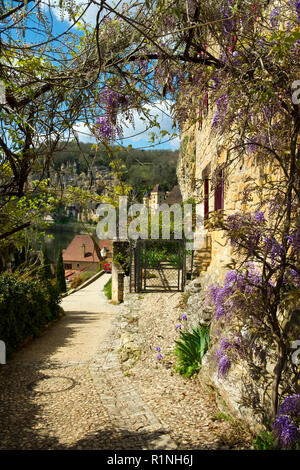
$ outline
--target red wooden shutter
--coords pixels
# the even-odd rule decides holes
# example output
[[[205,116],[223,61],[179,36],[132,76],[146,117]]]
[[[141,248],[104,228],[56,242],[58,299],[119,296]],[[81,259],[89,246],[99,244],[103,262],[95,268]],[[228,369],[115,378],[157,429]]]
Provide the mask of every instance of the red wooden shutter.
[[[209,216],[209,182],[208,178],[205,178],[204,181],[204,219],[207,220]]]
[[[214,209],[215,211],[224,209],[224,183],[223,170],[220,170],[217,177],[218,179],[217,185],[215,190],[215,194]]]

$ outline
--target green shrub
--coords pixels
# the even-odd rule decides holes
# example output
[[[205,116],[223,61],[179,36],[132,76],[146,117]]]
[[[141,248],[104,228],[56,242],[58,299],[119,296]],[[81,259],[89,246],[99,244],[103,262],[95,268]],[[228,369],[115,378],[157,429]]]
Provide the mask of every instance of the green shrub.
[[[105,284],[104,289],[103,288],[104,293],[109,300],[111,300],[112,296],[112,278],[110,278],[108,282]]]
[[[124,271],[126,275],[129,275],[130,267],[130,250],[129,245],[128,243],[120,242],[116,242],[114,243],[113,254],[113,262],[120,265],[120,266]]]
[[[174,353],[177,357],[177,363],[176,370],[183,376],[190,377],[201,368],[202,358],[207,351],[210,343],[209,332],[209,326],[199,326],[193,328],[191,332],[187,331],[180,331],[180,340],[175,341],[176,347],[175,345]]]
[[[59,316],[59,306],[57,292],[55,288],[48,282],[37,277],[24,279],[18,274],[5,273],[0,276],[0,339],[4,341],[7,349],[8,355],[14,350],[18,349],[26,339],[32,336],[37,336],[44,327],[50,322]]]

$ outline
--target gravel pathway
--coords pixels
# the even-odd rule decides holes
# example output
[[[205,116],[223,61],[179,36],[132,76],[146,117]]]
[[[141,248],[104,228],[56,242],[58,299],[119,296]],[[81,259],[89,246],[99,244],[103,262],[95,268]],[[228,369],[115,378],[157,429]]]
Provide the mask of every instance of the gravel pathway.
[[[146,293],[142,295],[130,294],[123,308],[127,321],[124,325],[124,330],[132,332],[136,342],[140,344],[141,352],[139,360],[131,367],[126,367],[127,361],[123,362],[123,369],[130,379],[130,383],[134,384],[139,391],[141,398],[146,402],[162,425],[165,431],[176,444],[178,449],[201,449],[205,450],[226,449],[252,449],[253,436],[244,423],[232,419],[217,408],[214,394],[201,385],[197,377],[191,378],[185,378],[174,371],[176,360],[173,353],[174,342],[179,336],[179,330],[175,327],[181,323],[181,316],[185,308],[182,293],[175,293]],[[157,359],[159,354],[163,355],[161,359]],[[155,350],[160,347],[160,351]]]
[[[101,450],[138,449],[190,449],[249,448],[246,435],[241,436],[241,429],[224,420],[217,419],[217,412],[213,398],[203,391],[196,380],[184,379],[173,372],[171,360],[157,361],[154,351],[155,346],[161,346],[162,352],[172,345],[174,330],[172,324],[181,311],[177,306],[182,294],[147,294],[135,302],[138,313],[138,333],[144,346],[140,360],[129,371],[121,367],[119,358],[120,334],[126,306],[115,306],[108,303],[102,291],[109,275],[104,275],[89,286],[63,299],[62,305],[67,315],[46,330],[43,334],[14,355],[13,359],[0,368],[0,449],[97,449]],[[238,433],[240,438],[233,438]]]

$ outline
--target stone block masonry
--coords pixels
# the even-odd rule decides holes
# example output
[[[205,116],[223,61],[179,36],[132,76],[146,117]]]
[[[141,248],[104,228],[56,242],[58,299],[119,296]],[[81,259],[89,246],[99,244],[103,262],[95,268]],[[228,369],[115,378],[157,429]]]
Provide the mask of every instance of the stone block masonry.
[[[123,270],[122,270],[118,264],[112,263],[112,301],[115,303],[119,303],[123,302],[124,298],[124,278],[125,274]]]
[[[119,325],[123,322],[120,314],[115,320],[110,333],[99,349],[97,355],[90,366],[90,372],[103,404],[106,409],[113,427],[128,434],[139,432],[137,437],[141,442],[137,443],[138,449],[141,444],[143,450],[157,450],[155,449],[168,450],[177,449],[176,443],[171,438],[148,406],[142,399],[131,382],[120,369],[119,348],[120,350]]]

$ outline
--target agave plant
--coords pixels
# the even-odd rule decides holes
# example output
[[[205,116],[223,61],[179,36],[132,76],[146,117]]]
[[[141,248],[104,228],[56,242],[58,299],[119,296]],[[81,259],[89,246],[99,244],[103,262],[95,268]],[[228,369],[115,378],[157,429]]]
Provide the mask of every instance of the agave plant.
[[[177,356],[177,361],[176,370],[183,376],[190,377],[201,368],[202,360],[210,345],[209,330],[209,326],[204,326],[203,325],[192,328],[192,331],[180,331],[180,339],[174,342],[176,345],[173,353]]]

